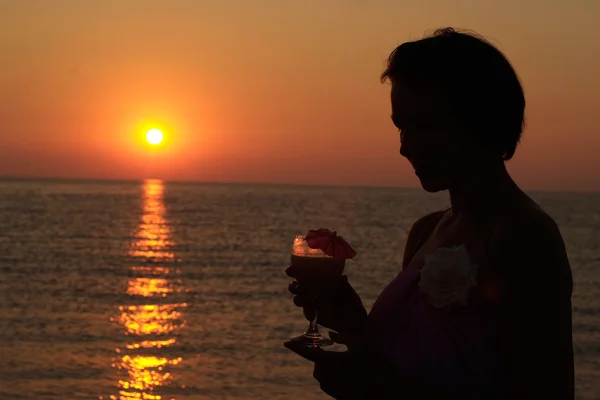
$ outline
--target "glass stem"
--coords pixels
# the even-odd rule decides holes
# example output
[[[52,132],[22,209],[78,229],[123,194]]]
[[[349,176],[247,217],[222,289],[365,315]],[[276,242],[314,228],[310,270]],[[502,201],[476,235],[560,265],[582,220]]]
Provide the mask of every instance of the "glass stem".
[[[318,318],[318,311],[315,311],[315,316],[313,320],[309,322],[309,327],[305,335],[311,337],[320,337],[320,333],[319,333],[317,320]]]

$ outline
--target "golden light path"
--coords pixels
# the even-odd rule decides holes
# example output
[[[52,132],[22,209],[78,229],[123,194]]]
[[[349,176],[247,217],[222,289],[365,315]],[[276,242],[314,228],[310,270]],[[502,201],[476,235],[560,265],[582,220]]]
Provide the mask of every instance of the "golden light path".
[[[173,245],[169,225],[165,218],[165,210],[163,198],[164,186],[161,181],[149,180],[144,183],[143,192],[143,214],[128,255],[140,263],[129,268],[129,277],[126,292],[135,304],[119,306],[119,314],[113,320],[123,326],[125,337],[129,339],[122,347],[116,349],[117,355],[112,365],[123,373],[118,381],[119,393],[109,397],[113,400],[165,400],[162,395],[156,393],[156,389],[172,384],[173,378],[170,368],[182,362],[182,357],[169,356],[168,348],[177,345],[178,333],[185,325],[181,310],[188,304],[168,301],[169,297],[181,291],[181,283],[175,276],[177,271],[173,268],[175,257],[171,249]]]

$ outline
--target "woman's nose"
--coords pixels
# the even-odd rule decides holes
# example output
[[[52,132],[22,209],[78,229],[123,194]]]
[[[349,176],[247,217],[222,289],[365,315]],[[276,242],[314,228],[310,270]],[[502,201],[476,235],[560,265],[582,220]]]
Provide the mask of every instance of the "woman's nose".
[[[400,154],[405,157],[409,158],[411,150],[410,138],[407,141],[407,137],[405,133],[401,138],[400,145]]]
[[[400,145],[400,149],[399,151],[400,155],[405,156],[403,157],[407,157],[405,147],[406,149],[406,147],[402,141]]]

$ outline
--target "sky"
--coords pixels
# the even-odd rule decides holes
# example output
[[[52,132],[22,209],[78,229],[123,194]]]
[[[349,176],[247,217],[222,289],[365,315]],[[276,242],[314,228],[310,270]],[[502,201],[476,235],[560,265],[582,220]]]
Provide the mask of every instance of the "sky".
[[[444,26],[475,30],[489,39],[505,53],[522,79],[527,101],[527,128],[515,158],[506,164],[516,181],[527,190],[600,191],[600,42],[596,26],[600,16],[600,2],[593,0],[503,0],[408,1],[396,0],[306,0],[301,2],[274,0],[188,0],[18,1],[0,0],[0,176],[111,179],[144,179],[307,184],[419,186],[410,164],[399,155],[398,133],[390,121],[389,86],[378,82],[388,54],[398,45]],[[150,146],[143,138],[149,128],[162,129],[166,140],[159,146]]]

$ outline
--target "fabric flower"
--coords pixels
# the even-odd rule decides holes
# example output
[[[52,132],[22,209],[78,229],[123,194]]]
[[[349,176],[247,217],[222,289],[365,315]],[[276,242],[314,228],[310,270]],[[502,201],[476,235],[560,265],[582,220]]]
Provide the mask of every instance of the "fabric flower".
[[[434,252],[425,256],[425,264],[421,271],[419,286],[420,292],[427,296],[433,306],[437,308],[448,309],[458,305],[466,305],[470,292],[477,284],[477,272],[478,266],[470,262],[468,254],[464,245],[461,245],[450,248],[444,247],[439,248]]]

